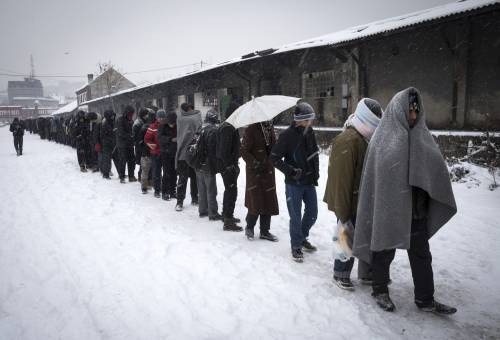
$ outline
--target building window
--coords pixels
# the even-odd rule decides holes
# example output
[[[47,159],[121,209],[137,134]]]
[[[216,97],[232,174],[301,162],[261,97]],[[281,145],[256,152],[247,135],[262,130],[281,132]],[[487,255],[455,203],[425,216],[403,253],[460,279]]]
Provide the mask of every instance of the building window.
[[[208,90],[204,92],[203,93],[203,106],[208,107],[216,107],[218,106],[218,102],[217,91],[215,90]]]
[[[302,94],[304,98],[313,98],[330,97],[334,96],[335,92],[334,83],[334,70],[328,71],[308,73],[303,74],[302,78],[303,86],[303,92]]]

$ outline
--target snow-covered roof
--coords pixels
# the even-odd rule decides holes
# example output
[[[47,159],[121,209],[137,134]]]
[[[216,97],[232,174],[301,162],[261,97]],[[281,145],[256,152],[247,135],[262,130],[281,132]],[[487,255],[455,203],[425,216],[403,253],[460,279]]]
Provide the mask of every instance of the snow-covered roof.
[[[389,32],[435,20],[458,14],[480,9],[489,6],[500,4],[500,0],[460,0],[455,2],[419,11],[366,24],[353,27],[306,40],[284,45],[276,49],[272,49],[250,53],[242,57],[212,65],[197,71],[191,72],[164,80],[127,89],[115,93],[110,96],[115,96],[149,87],[221,67],[244,61],[250,60],[264,56],[271,55],[297,50],[330,45],[337,45]],[[82,103],[87,104],[98,101],[109,96],[104,96]]]
[[[77,109],[78,105],[77,100],[75,100],[53,112],[52,115],[55,115],[67,113],[71,112]]]
[[[274,54],[300,49],[329,45],[335,45],[360,39],[392,31],[454,15],[478,9],[496,4],[500,4],[500,0],[461,0],[456,2],[443,5],[403,15],[353,27],[311,39],[305,40],[280,47]]]

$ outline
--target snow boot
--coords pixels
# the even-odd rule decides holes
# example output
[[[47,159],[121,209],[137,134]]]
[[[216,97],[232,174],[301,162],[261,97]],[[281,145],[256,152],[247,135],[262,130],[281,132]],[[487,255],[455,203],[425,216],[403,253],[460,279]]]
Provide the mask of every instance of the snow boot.
[[[205,213],[199,213],[199,217],[202,218],[208,217],[208,212],[203,212]]]
[[[305,239],[302,244],[302,249],[303,247],[304,251],[310,252],[314,252],[317,251],[317,248],[313,245],[306,239]]]
[[[125,182],[126,184],[125,178],[120,178],[120,183],[124,184]]]
[[[209,215],[209,220],[212,221],[218,221],[223,220],[222,214],[221,216],[219,213],[214,214],[216,215],[210,216]]]
[[[353,291],[354,291],[354,286],[349,278],[339,278],[334,276],[333,279],[334,283],[340,288],[344,290]]]
[[[223,230],[226,231],[230,231],[239,232],[243,230],[243,228],[239,226],[231,220],[227,218],[224,218],[224,223]]]
[[[246,227],[245,230],[245,236],[246,236],[248,240],[254,240],[254,229],[249,227]]]
[[[278,238],[274,235],[267,231],[266,232],[262,232],[261,231],[259,239],[267,240],[273,242],[278,242]]]
[[[420,310],[424,312],[431,312],[440,315],[449,315],[453,314],[457,312],[457,309],[453,307],[440,303],[434,300],[432,303],[426,306],[417,305]]]
[[[170,195],[168,194],[162,194],[162,200],[169,201],[170,199]]]
[[[224,219],[226,219],[230,222],[236,224],[241,222],[242,221],[238,218],[233,217],[235,216],[227,216],[229,217],[224,217]]]
[[[303,262],[304,257],[302,252],[301,248],[295,248],[297,249],[292,249],[292,259],[295,261],[300,263]]]
[[[85,166],[83,165],[81,166],[80,167],[80,171],[83,172],[87,172],[87,170]]]
[[[183,210],[183,204],[182,202],[178,202],[175,207],[175,210],[179,212]]]
[[[374,295],[372,292],[372,295],[374,298],[378,306],[384,310],[384,311],[391,312],[395,310],[395,306],[390,297],[388,293],[383,293]]]

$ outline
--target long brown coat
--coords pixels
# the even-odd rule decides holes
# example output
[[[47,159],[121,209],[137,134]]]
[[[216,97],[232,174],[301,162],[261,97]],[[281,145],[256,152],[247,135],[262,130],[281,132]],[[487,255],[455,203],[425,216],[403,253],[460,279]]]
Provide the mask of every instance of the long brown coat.
[[[249,126],[245,131],[240,149],[242,158],[246,161],[246,181],[245,204],[250,214],[257,215],[263,214],[268,215],[279,215],[279,208],[276,193],[275,178],[275,174],[273,165],[269,158],[269,154],[272,147],[276,141],[276,137],[272,128],[269,135],[269,145],[267,147],[263,129],[260,123],[256,123]]]

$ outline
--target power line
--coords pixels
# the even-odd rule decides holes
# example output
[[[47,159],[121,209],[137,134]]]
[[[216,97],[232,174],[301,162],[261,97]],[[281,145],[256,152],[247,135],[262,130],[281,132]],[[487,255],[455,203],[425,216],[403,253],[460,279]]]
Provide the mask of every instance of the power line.
[[[191,66],[199,65],[203,68],[203,64],[208,64],[202,61],[199,63],[193,63],[162,68],[150,69],[138,71],[124,72],[123,75],[130,74],[135,74],[151,72],[176,69]],[[48,74],[44,75],[37,75],[36,78],[86,78],[88,75],[63,75]],[[0,73],[0,76],[23,77],[30,77],[30,74],[23,74],[8,70],[1,68],[0,69],[1,70],[7,71],[11,73]]]

